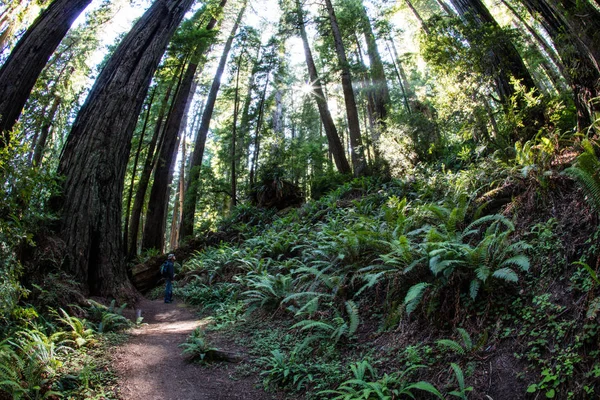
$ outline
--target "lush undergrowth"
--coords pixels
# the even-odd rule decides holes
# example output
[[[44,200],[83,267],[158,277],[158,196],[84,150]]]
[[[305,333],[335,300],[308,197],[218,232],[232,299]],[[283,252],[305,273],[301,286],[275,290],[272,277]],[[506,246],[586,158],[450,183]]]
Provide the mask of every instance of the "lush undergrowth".
[[[110,366],[111,361],[107,356],[111,348],[123,342],[127,336],[119,332],[130,326],[131,322],[122,315],[124,306],[116,308],[114,302],[107,306],[88,299],[85,308],[72,305],[68,311],[62,308],[56,310],[41,306],[16,306],[1,333],[4,339],[0,343],[0,398],[13,399],[32,399],[55,398],[80,399],[118,399],[118,392],[115,377]],[[44,290],[36,298],[52,297],[52,293]]]
[[[522,158],[510,166],[483,160],[475,167],[457,172],[418,171],[403,180],[358,179],[301,208],[274,216],[270,224],[257,217],[263,211],[241,206],[228,223],[240,232],[240,243],[226,243],[203,250],[184,263],[176,295],[214,315],[213,328],[237,338],[252,350],[254,362],[237,367],[236,374],[260,373],[265,389],[283,389],[299,397],[345,399],[440,398],[598,398],[600,387],[598,316],[600,301],[596,272],[598,237],[594,182],[585,180],[587,158],[592,151],[591,147],[567,173],[588,185],[585,193],[551,163],[533,165]],[[211,345],[203,338],[192,338],[185,349],[203,355]],[[522,150],[541,160],[539,148]]]

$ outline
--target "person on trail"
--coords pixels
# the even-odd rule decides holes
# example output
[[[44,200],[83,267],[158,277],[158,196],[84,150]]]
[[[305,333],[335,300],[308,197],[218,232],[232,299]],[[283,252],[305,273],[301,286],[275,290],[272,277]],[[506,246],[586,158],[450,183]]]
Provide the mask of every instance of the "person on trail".
[[[164,275],[166,282],[165,294],[164,301],[166,303],[172,303],[172,283],[174,276],[174,262],[176,258],[174,254],[168,254],[168,258],[165,262],[165,271]]]

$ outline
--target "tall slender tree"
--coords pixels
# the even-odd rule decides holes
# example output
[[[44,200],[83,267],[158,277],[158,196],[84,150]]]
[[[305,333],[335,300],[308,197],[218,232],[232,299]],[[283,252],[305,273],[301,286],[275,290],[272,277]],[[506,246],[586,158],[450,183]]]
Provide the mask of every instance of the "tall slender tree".
[[[10,132],[18,119],[39,75],[53,53],[64,37],[74,21],[85,8],[90,4],[92,0],[54,0],[46,10],[39,16],[17,44],[6,61],[0,69],[0,148],[4,147],[10,142]]]
[[[246,0],[244,1],[224,47],[205,105],[202,116],[200,127],[198,131],[194,148],[190,162],[190,172],[187,179],[185,198],[181,224],[180,234],[182,240],[193,235],[194,218],[198,196],[198,187],[201,165],[207,136],[221,82],[221,77],[224,71],[229,53],[239,25],[246,9]]]
[[[305,57],[315,101],[317,104],[325,133],[327,138],[330,152],[333,158],[338,171],[343,174],[348,174],[352,172],[344,151],[342,144],[328,106],[320,77],[319,77],[312,53],[309,44],[305,24],[305,19],[304,14],[300,0],[295,0],[297,20],[297,24],[303,44]]]
[[[365,175],[367,166],[364,154],[360,129],[360,124],[352,82],[352,79],[344,45],[333,6],[331,0],[325,0],[326,7],[328,12],[329,18],[341,75],[342,88],[344,96],[350,141],[353,172],[355,176]]]
[[[174,98],[172,106],[166,123],[163,142],[160,150],[159,159],[154,171],[154,178],[148,205],[142,241],[142,249],[157,249],[162,251],[164,244],[169,189],[173,176],[179,140],[180,129],[183,119],[187,114],[195,89],[194,78],[197,72],[201,59],[212,42],[213,32],[227,0],[222,0],[203,31],[199,31],[199,42],[192,51],[180,84]]]
[[[119,295],[131,288],[125,269],[121,230],[123,188],[132,135],[151,80],[170,39],[194,0],[156,0],[138,21],[121,42],[98,77],[85,103],[77,116],[60,160],[58,171],[64,178],[62,196],[54,201],[54,208],[60,210],[62,216],[60,232],[66,244],[66,266],[86,287],[90,294]]]

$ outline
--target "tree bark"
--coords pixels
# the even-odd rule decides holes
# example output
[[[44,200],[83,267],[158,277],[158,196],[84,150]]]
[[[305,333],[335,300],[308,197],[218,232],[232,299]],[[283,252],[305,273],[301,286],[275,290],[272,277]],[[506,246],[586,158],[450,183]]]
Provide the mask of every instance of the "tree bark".
[[[365,174],[367,169],[362,142],[360,128],[360,124],[352,82],[349,65],[341,35],[331,0],[325,0],[335,45],[339,66],[341,70],[341,80],[347,115],[350,140],[352,164],[354,176],[361,176]]]
[[[376,124],[373,131],[373,142],[375,157],[379,158],[378,144],[380,135],[386,128],[387,109],[390,102],[389,92],[386,75],[370,20],[366,11],[365,7],[361,4],[360,9],[362,13],[363,25],[363,32],[367,45],[367,52],[369,57],[371,82],[369,101],[376,120]]]
[[[251,189],[253,188],[255,181],[256,174],[260,149],[260,130],[264,114],[264,107],[266,98],[266,94],[269,82],[269,76],[271,75],[267,74],[267,78],[263,89],[258,107],[258,116],[255,129],[254,146],[251,164],[250,163],[249,180],[249,185]]]
[[[317,104],[329,146],[329,149],[339,172],[343,174],[348,174],[352,171],[345,155],[344,149],[328,107],[320,78],[318,75],[315,63],[309,45],[304,20],[303,11],[299,0],[296,0],[296,11],[298,18],[298,25],[303,43],[305,57],[310,78],[314,93],[314,97]]]
[[[151,249],[155,249],[162,253],[164,248],[166,225],[166,216],[168,205],[168,194],[174,171],[174,164],[179,144],[179,131],[189,96],[189,92],[192,85],[195,72],[195,68],[186,67],[185,61],[181,70],[176,91],[166,122],[154,168],[153,182],[147,206],[146,216],[142,239],[142,251]]]
[[[20,115],[37,79],[50,57],[70,28],[72,23],[86,7],[90,4],[91,0],[55,0],[36,20],[19,41],[4,64],[0,69],[0,148],[5,147],[10,141],[10,132]]]
[[[66,266],[92,295],[123,296],[123,289],[131,294],[132,286],[128,280],[124,260],[121,230],[122,207],[124,179],[131,146],[131,138],[151,80],[170,39],[194,0],[156,0],[125,37],[115,51],[98,77],[75,121],[59,163],[58,174],[65,176],[61,201],[53,204],[62,212],[61,233],[66,243]]]
[[[207,98],[190,163],[190,171],[186,188],[184,207],[182,211],[182,219],[180,231],[180,236],[182,240],[193,235],[194,218],[198,193],[198,183],[204,150],[207,136],[218,92],[220,88],[221,79],[234,38],[244,13],[246,6],[246,2],[244,2],[235,22],[231,32],[225,44],[215,76],[213,80],[209,94]]]

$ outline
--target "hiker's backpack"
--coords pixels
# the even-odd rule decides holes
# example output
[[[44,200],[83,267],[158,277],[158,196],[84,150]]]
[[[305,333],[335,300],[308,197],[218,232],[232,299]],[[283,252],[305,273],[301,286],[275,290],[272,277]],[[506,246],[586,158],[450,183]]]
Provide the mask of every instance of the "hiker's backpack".
[[[167,262],[166,260],[160,267],[160,276],[164,278],[166,278],[168,273],[168,269]]]

